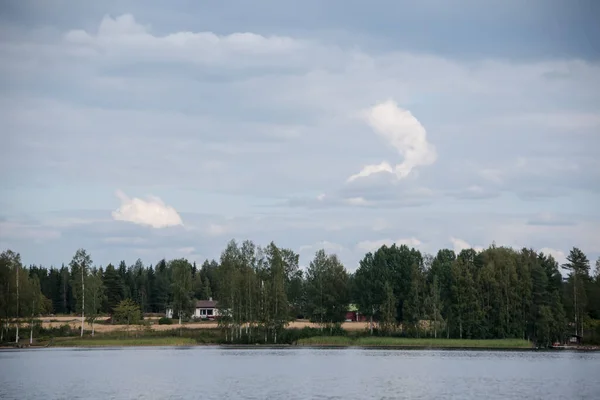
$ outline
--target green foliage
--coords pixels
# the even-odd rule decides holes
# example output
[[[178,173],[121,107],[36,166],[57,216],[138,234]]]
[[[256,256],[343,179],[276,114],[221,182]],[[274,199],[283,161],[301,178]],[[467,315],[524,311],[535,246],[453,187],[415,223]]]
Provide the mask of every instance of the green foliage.
[[[116,322],[125,323],[128,325],[132,324],[136,324],[140,322],[142,316],[139,307],[133,300],[129,299],[125,299],[120,302],[115,309],[113,316],[113,318]]]
[[[384,286],[384,296],[381,308],[381,313],[380,330],[385,334],[391,334],[395,330],[396,324],[396,299],[393,293],[393,289],[389,282],[386,282]]]
[[[161,325],[172,325],[173,322],[171,318],[166,317],[162,317],[158,320],[158,324]]]
[[[74,301],[75,299],[75,311],[79,314],[83,313],[85,308],[84,300],[85,296],[84,289],[85,280],[92,265],[92,259],[85,249],[78,249],[70,263],[71,273],[71,285]]]
[[[348,275],[343,266],[336,256],[326,254],[324,250],[318,250],[307,271],[305,288],[307,300],[306,308],[311,321],[328,325],[332,325],[340,323],[344,321],[346,312],[350,301],[349,280]]]
[[[192,312],[194,306],[193,301],[192,265],[185,259],[177,259],[169,262],[172,273],[172,278],[171,291],[173,295],[173,315],[180,319],[185,318],[189,318]]]
[[[361,316],[376,322],[363,334],[406,338],[521,339],[530,340],[543,347],[574,333],[583,334],[585,344],[598,341],[597,322],[600,318],[600,258],[592,275],[589,260],[579,248],[572,248],[563,267],[569,275],[564,281],[557,262],[550,255],[540,254],[530,249],[517,250],[493,245],[482,251],[467,249],[456,255],[452,250],[442,249],[433,257],[406,246],[384,246],[365,255],[354,275],[349,274],[334,255],[318,252],[305,274],[299,267],[299,254],[271,243],[263,248],[247,240],[240,245],[231,241],[218,260],[206,260],[199,269],[184,259],[160,260],[155,266],[145,265],[139,258],[132,266],[120,261],[118,268],[109,263],[105,269],[94,267],[90,255],[79,248],[68,267],[23,266],[19,255],[9,250],[0,255],[0,340],[15,339],[17,328],[27,327],[30,321],[50,312],[68,314],[84,312],[90,323],[101,313],[113,314],[112,322],[138,321],[134,315],[143,312],[164,314],[166,306],[173,306],[176,318],[182,309],[182,321],[188,321],[196,299],[216,298],[221,316],[218,329],[211,333],[224,343],[290,343],[306,333],[285,329],[290,319],[303,315],[330,328],[318,330],[319,336],[337,331],[350,302],[355,303]],[[15,291],[18,277],[20,294]]]

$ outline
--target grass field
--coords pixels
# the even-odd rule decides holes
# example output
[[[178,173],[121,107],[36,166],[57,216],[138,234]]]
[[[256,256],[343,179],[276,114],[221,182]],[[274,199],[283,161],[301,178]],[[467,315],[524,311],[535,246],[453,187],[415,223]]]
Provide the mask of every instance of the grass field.
[[[75,339],[71,338],[65,339],[58,339],[54,341],[53,346],[64,347],[105,347],[138,346],[177,346],[196,345],[197,341],[191,338],[179,337],[145,337],[141,338],[95,338]]]
[[[81,319],[75,316],[57,316],[53,317],[42,317],[41,319],[43,328],[57,328],[67,323],[73,329],[79,329],[81,325]],[[191,322],[182,324],[182,327],[189,329],[214,329],[218,327],[218,323],[210,320],[205,322]],[[127,325],[107,324],[95,323],[95,332],[114,332],[127,330]],[[362,331],[368,329],[368,323],[364,322],[343,322],[342,328],[348,331]],[[171,325],[157,325],[157,318],[145,318],[151,322],[150,329],[157,331],[167,331],[180,326],[175,322]],[[319,325],[308,321],[300,320],[289,322],[287,328],[301,329],[305,327],[319,327]],[[84,330],[91,330],[91,326],[87,321],[84,325]],[[135,330],[137,326],[131,325],[128,330]],[[27,325],[28,321],[24,320],[23,326]],[[100,318],[99,321],[106,319]]]
[[[298,340],[298,346],[341,346],[404,347],[408,348],[413,347],[436,348],[469,348],[520,349],[531,348],[532,344],[529,341],[520,339],[500,339],[482,340],[460,339],[409,338],[385,337],[361,337],[357,338],[337,336],[328,337],[322,336],[303,339]]]

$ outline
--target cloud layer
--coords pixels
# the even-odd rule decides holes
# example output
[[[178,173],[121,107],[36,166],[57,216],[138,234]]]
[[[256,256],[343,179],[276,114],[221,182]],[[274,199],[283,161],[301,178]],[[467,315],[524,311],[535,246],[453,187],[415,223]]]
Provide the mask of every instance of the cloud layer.
[[[405,30],[412,20],[402,24],[385,15],[339,18],[355,5],[318,4],[329,13],[317,16],[305,2],[292,13],[279,3],[272,6],[282,15],[271,19],[242,2],[232,11],[215,2],[201,7],[187,1],[165,8],[154,1],[125,10],[121,2],[55,7],[59,3],[21,1],[0,18],[0,71],[3,77],[0,94],[0,183],[0,245],[21,251],[26,262],[60,263],[68,260],[79,246],[89,248],[98,264],[140,258],[152,263],[163,257],[183,256],[201,262],[204,257],[217,257],[229,238],[252,239],[263,245],[272,241],[301,251],[301,264],[306,265],[320,245],[338,253],[352,271],[366,251],[382,244],[406,243],[425,252],[491,244],[550,249],[559,256],[577,244],[593,258],[598,254],[600,185],[599,137],[600,66],[596,57],[582,50],[579,38],[560,50],[548,39],[557,20],[570,27],[566,11],[547,7],[547,20],[529,3],[520,6],[518,16],[510,5],[490,20],[487,9],[463,6],[461,13],[418,5],[417,25],[412,35]],[[478,11],[477,20],[502,27],[485,45],[461,36],[444,12],[459,18]],[[423,18],[449,26],[435,38],[432,30],[421,30]],[[115,187],[126,193],[154,193],[154,197],[135,198],[121,194],[119,209],[113,207]],[[505,25],[521,29],[508,48],[489,44],[507,43]],[[545,34],[535,40],[528,38],[534,22]],[[537,43],[525,52],[523,43]]]

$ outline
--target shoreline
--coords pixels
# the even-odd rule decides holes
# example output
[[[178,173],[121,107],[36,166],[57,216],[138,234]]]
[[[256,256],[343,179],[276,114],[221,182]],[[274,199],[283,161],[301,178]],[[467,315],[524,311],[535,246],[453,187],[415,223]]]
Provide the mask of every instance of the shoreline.
[[[465,347],[421,346],[416,345],[410,346],[405,346],[391,345],[387,346],[375,345],[291,345],[287,344],[281,345],[266,345],[260,344],[248,345],[206,343],[172,344],[144,344],[140,343],[134,344],[123,343],[117,344],[82,344],[75,345],[63,345],[43,346],[29,345],[20,347],[10,346],[0,346],[0,351],[12,350],[16,351],[25,350],[54,349],[107,349],[140,348],[180,348],[203,347],[213,347],[223,349],[241,349],[245,350],[256,349],[299,349],[332,350],[358,349],[365,350],[394,350],[403,351],[410,350],[421,351],[425,350],[462,351],[504,351],[527,352],[537,351],[546,352],[555,352],[559,351],[568,352],[600,352],[600,347],[582,347],[562,348],[558,349],[554,348],[533,348],[499,347]]]
[[[557,348],[537,348],[532,345],[519,345],[515,343],[503,343],[496,341],[491,346],[479,341],[463,340],[459,342],[454,341],[449,343],[444,339],[434,343],[424,343],[416,339],[406,339],[399,341],[369,341],[352,340],[345,343],[323,342],[300,341],[292,344],[229,344],[214,342],[199,342],[192,338],[180,337],[139,337],[137,338],[59,338],[55,340],[40,342],[30,345],[26,343],[0,345],[0,350],[24,350],[47,349],[106,348],[149,347],[214,347],[224,349],[318,349],[337,350],[352,349],[385,350],[441,350],[448,351],[452,350],[475,351],[562,351],[593,352],[600,351],[600,346],[572,346]]]
[[[85,337],[73,336],[40,336],[31,346],[28,340],[23,340],[18,344],[5,342],[0,345],[0,349],[78,348],[113,348],[136,347],[183,347],[212,346],[224,349],[283,349],[288,348],[327,349],[420,350],[460,350],[473,351],[477,350],[490,351],[494,350],[507,351],[600,351],[600,346],[594,345],[584,345],[549,348],[538,348],[531,341],[523,339],[471,339],[433,338],[429,337],[415,338],[384,336],[363,336],[351,335],[327,336],[289,337],[279,344],[263,344],[223,343],[221,337],[216,330],[181,330],[176,328],[166,334],[157,334],[153,332],[112,332],[108,334],[100,333],[93,337],[86,332]]]

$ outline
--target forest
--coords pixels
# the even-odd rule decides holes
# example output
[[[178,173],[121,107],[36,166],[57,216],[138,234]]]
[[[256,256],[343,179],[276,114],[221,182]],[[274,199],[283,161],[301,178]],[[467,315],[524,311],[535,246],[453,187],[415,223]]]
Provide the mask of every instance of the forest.
[[[336,255],[319,249],[305,271],[299,267],[299,255],[292,250],[278,247],[273,241],[263,248],[247,240],[240,244],[232,239],[222,252],[219,260],[207,260],[200,266],[183,259],[161,260],[154,265],[146,265],[139,259],[131,266],[122,261],[117,265],[96,266],[87,250],[78,249],[69,264],[60,266],[22,265],[20,254],[7,250],[0,255],[0,326],[3,340],[8,340],[9,327],[40,315],[57,314],[83,315],[91,323],[101,315],[123,315],[123,308],[132,305],[144,313],[164,313],[167,306],[173,308],[175,318],[185,321],[189,320],[196,299],[218,299],[221,312],[219,326],[225,342],[253,342],[276,343],[289,321],[299,318],[306,318],[333,332],[345,318],[349,305],[353,304],[371,322],[368,334],[386,336],[479,339],[520,338],[545,346],[574,334],[581,335],[588,344],[600,341],[600,257],[595,263],[594,272],[586,255],[576,247],[571,250],[565,264],[561,265],[550,255],[524,248],[520,250],[492,245],[483,251],[467,249],[457,254],[451,249],[441,249],[434,256],[403,245],[384,246],[365,255],[354,272],[350,273]]]

